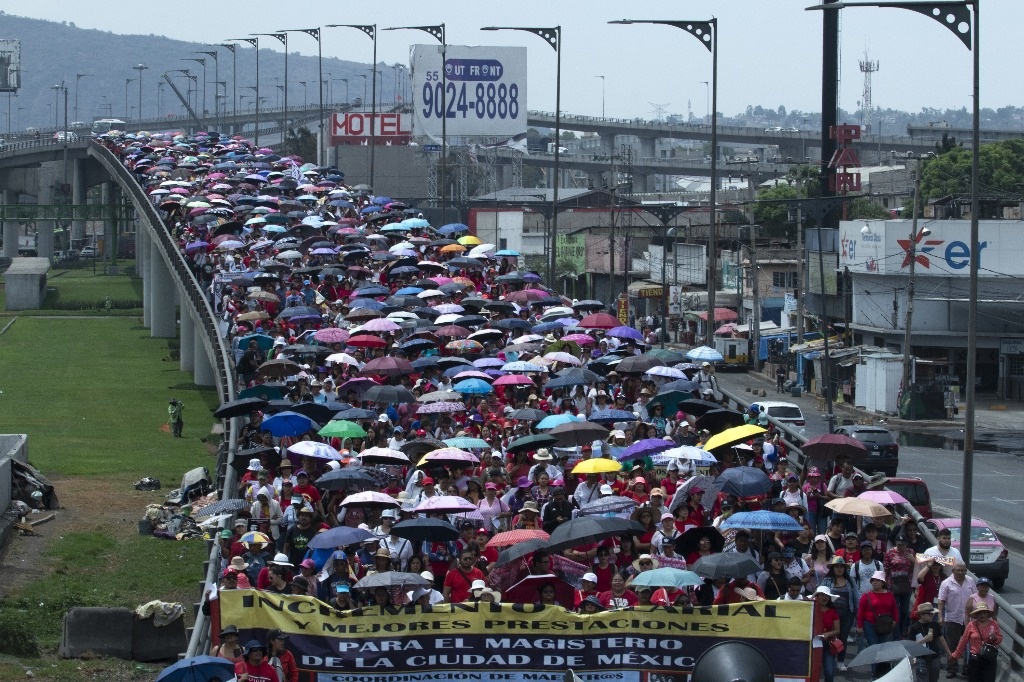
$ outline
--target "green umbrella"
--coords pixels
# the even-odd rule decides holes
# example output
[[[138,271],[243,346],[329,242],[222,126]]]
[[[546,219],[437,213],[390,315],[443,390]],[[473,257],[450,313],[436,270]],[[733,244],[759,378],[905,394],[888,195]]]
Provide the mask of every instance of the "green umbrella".
[[[491,445],[486,441],[480,438],[464,437],[454,437],[456,438],[445,439],[444,444],[451,447],[467,450],[476,449],[490,449]]]
[[[656,395],[648,402],[648,411],[656,405],[664,406],[666,414],[675,413],[679,403],[693,397],[692,392],[670,390]]]
[[[351,438],[362,437],[366,435],[366,431],[356,423],[346,420],[335,420],[327,423],[317,434],[327,437]]]
[[[655,350],[648,351],[647,354],[670,364],[676,364],[686,362],[685,355],[676,351],[665,349],[653,349]]]

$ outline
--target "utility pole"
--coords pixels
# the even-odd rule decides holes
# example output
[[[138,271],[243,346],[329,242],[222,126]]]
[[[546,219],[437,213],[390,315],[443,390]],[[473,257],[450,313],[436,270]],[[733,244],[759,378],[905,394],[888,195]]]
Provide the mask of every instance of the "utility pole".
[[[803,220],[801,204],[797,203],[796,212],[797,238],[797,281],[796,300],[797,318],[796,327],[798,344],[802,342],[804,329],[803,304],[805,270],[804,269],[804,259]],[[797,168],[796,187],[797,200],[801,198],[802,180],[800,167],[799,164]]]
[[[909,249],[909,263],[906,306],[905,310],[903,352],[902,381],[902,390],[905,395],[910,391],[913,362],[911,349],[912,321],[914,305],[915,271],[917,244],[918,240],[931,232],[925,227],[919,234],[918,225],[920,206],[921,176],[923,159],[919,158],[917,165],[914,189],[914,197],[912,221]]]
[[[760,319],[761,314],[759,290],[759,281],[756,245],[756,226],[752,224],[748,227],[750,231],[750,252],[751,274],[750,279],[752,290],[752,304],[753,308],[751,317],[748,321],[753,350],[753,368],[756,373],[759,369]]]

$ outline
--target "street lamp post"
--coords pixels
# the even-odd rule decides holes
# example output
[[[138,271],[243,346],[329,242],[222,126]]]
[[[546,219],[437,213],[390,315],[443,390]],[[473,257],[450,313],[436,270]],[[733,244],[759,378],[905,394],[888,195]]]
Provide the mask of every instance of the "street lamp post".
[[[447,223],[447,198],[448,194],[447,181],[447,113],[446,98],[447,82],[445,65],[447,48],[445,22],[437,25],[390,27],[381,30],[419,30],[427,33],[440,42],[441,46],[441,58],[442,66],[441,70],[442,86],[441,100],[442,104],[442,144],[440,178],[442,224]],[[376,69],[376,56],[373,63]]]
[[[806,8],[812,10],[834,11],[851,7],[889,7],[913,11],[933,19],[955,35],[972,53],[972,124],[971,199],[969,278],[964,447],[962,482],[960,551],[967,561],[970,556],[970,549],[973,497],[973,471],[975,428],[975,390],[977,354],[977,319],[979,252],[979,188],[980,106],[979,102],[980,84],[980,39],[979,0],[944,0],[932,3],[888,1],[864,2],[831,2]]]
[[[286,33],[289,31],[305,33],[316,40],[318,47],[318,74],[319,92],[318,127],[319,137],[318,152],[320,156],[320,162],[326,164],[325,119],[323,84],[321,28],[317,27],[306,29],[294,29],[282,31]],[[303,81],[304,89],[304,110],[306,106],[306,83]],[[286,103],[287,101],[287,89],[286,91]]]
[[[548,267],[548,282],[549,286],[555,287],[556,265],[556,257],[558,230],[558,215],[560,172],[560,150],[561,116],[560,105],[561,83],[561,25],[547,28],[500,26],[491,26],[481,28],[486,31],[509,30],[524,31],[538,36],[556,51],[556,94],[555,119],[554,169],[552,209]]]
[[[78,105],[79,99],[78,95],[79,89],[79,81],[84,77],[91,77],[93,74],[81,73],[76,74],[75,89],[75,93],[74,116],[76,121],[82,120],[79,117],[79,109]]]
[[[364,82],[363,85],[363,96],[361,100],[361,109],[365,111],[365,105],[367,94],[367,74],[357,74],[356,77],[362,78]]]
[[[206,61],[204,58],[186,58],[185,61],[191,61],[201,64],[203,71],[203,86],[201,90],[202,103],[199,108],[199,114],[204,126],[207,112],[206,105],[207,100],[206,93],[207,72]]]
[[[236,45],[232,43],[223,43],[218,45],[229,50],[232,55],[232,115],[236,114],[237,98],[237,64]]]
[[[717,184],[718,136],[717,131],[718,57],[718,34],[717,17],[706,21],[648,20],[622,20],[608,22],[618,24],[636,24],[640,23],[668,25],[684,30],[692,35],[711,52],[712,60],[711,103],[711,164],[710,171],[711,177],[709,203],[708,303],[707,310],[708,317],[704,343],[713,348],[713,341],[717,268]]]
[[[602,83],[602,113],[601,115],[603,120],[605,117],[605,85],[606,75],[596,75],[595,78],[601,79]]]
[[[256,34],[252,35],[273,37],[277,39],[283,44],[284,50],[284,71],[283,108],[282,129],[286,132],[288,128],[288,36],[287,32],[274,32],[276,33]]]
[[[218,93],[219,75],[219,60],[217,50],[210,50],[208,51],[199,51],[200,54],[204,54],[209,56],[214,60],[215,66],[215,76],[214,83],[215,87],[214,102],[214,107],[215,125],[219,131],[220,127],[220,113]],[[204,82],[205,80],[205,71],[204,73]]]
[[[140,63],[133,67],[132,68],[138,72],[138,86],[139,84],[138,93],[138,120],[143,120],[142,98],[143,80],[142,76],[145,69],[146,71],[149,67]]]
[[[705,123],[706,125],[710,123],[710,89],[708,81],[700,81],[699,84],[704,84],[706,89],[706,110]]]
[[[50,87],[55,91],[55,98],[53,107],[54,119],[54,129],[56,132],[59,128],[58,112],[59,110],[59,96],[60,90],[62,86],[58,84]],[[126,108],[127,110],[127,103]]]
[[[162,112],[162,98],[164,86],[164,81],[158,81],[157,88],[157,119],[160,119]]]
[[[255,85],[254,89],[255,113],[254,142],[255,146],[259,148],[260,114],[260,103],[259,84],[260,80],[259,73],[259,44],[258,37],[246,37],[248,38],[228,39],[229,40],[246,42],[254,47],[256,52],[255,71]]]
[[[130,121],[128,98],[128,88],[129,84],[137,80],[133,78],[127,78],[125,82],[125,119]]]
[[[339,80],[345,84],[345,104],[348,105],[349,101],[349,78],[340,78]]]

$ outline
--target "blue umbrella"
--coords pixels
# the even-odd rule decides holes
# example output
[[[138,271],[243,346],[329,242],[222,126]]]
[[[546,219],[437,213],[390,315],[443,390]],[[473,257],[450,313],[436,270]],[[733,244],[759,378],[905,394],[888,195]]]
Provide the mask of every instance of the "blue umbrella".
[[[317,534],[308,542],[307,546],[314,549],[333,549],[337,547],[343,547],[363,542],[364,540],[374,537],[372,533],[366,530],[353,527],[339,526]]]
[[[469,228],[465,225],[460,223],[454,223],[445,225],[438,229],[438,232],[443,235],[449,235],[461,232],[468,232]]]
[[[735,528],[742,528],[752,530],[758,530],[788,532],[798,532],[802,530],[801,524],[788,514],[766,510],[744,512],[737,512],[731,515],[722,525],[722,529]]]
[[[714,363],[715,362],[722,362],[724,359],[721,353],[707,346],[701,346],[692,349],[685,354],[688,359],[702,362],[705,361]]]
[[[178,661],[164,669],[156,678],[156,682],[206,682],[215,677],[225,680],[234,675],[234,663],[228,659],[206,655],[200,655]]]
[[[394,295],[410,295],[414,296],[424,291],[425,290],[419,287],[411,286],[409,287],[404,287],[396,291]]]
[[[418,352],[428,348],[433,348],[437,346],[436,342],[427,339],[419,338],[404,342],[399,347],[400,350],[407,351],[413,351]]]
[[[376,411],[353,407],[338,412],[333,416],[333,420],[346,420],[355,421],[365,419],[371,419],[377,417],[379,413]]]
[[[414,370],[421,370],[428,367],[436,366],[440,359],[436,356],[428,356],[426,357],[418,358],[410,363]]]
[[[464,394],[486,394],[490,393],[494,390],[489,383],[481,379],[472,378],[461,381],[453,386],[451,390]]]
[[[549,415],[536,424],[535,429],[542,430],[551,429],[563,424],[575,421],[586,421],[583,419],[570,414],[558,414],[556,415]]]
[[[550,331],[561,330],[565,327],[560,321],[553,321],[549,322],[543,322],[532,327],[531,332],[537,334],[544,334]]]
[[[369,205],[360,210],[360,214],[367,214],[381,211],[381,207],[378,205]]]
[[[386,296],[390,294],[390,290],[385,287],[377,285],[370,285],[372,286],[363,287],[354,291],[355,295],[361,297],[365,297]]]
[[[495,251],[494,255],[501,257],[517,257],[522,255],[514,250],[506,249]]]
[[[772,482],[762,470],[751,467],[732,467],[722,472],[716,482],[722,492],[734,494],[740,497],[751,497],[768,493],[772,487]]]
[[[651,587],[681,588],[704,585],[704,579],[692,571],[671,567],[660,567],[654,569],[641,572],[636,575],[631,583],[632,586]]]
[[[589,421],[601,423],[612,423],[622,421],[637,421],[638,417],[632,412],[623,410],[611,409],[597,410],[592,412],[588,419]]]
[[[275,437],[287,436],[296,436],[312,430],[315,431],[321,428],[317,423],[305,415],[291,411],[283,411],[263,420],[260,428],[264,431],[268,431]]]
[[[480,368],[499,368],[505,364],[503,361],[497,358],[480,358],[472,362],[473,366]]]
[[[385,303],[373,299],[363,298],[358,298],[350,302],[350,310],[354,310],[358,308],[364,308],[375,311],[386,307]]]
[[[373,205],[374,204],[382,206],[393,202],[393,198],[386,196],[376,196],[371,200]]]

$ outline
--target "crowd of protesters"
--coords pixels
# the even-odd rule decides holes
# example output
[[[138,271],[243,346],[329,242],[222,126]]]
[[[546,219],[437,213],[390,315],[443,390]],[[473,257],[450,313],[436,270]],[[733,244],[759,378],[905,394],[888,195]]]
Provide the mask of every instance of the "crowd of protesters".
[[[969,650],[969,679],[990,679],[996,665],[980,655],[985,644],[1002,641],[988,581],[970,579],[947,532],[930,548],[912,523],[890,509],[875,517],[842,515],[825,505],[866,491],[869,482],[849,464],[791,472],[784,442],[756,412],[708,421],[721,406],[712,364],[650,346],[651,329],[634,329],[608,314],[603,302],[568,300],[542,286],[517,253],[484,243],[460,223],[432,227],[415,207],[346,183],[342,172],[258,149],[239,137],[110,134],[104,139],[142,183],[209,293],[234,352],[240,395],[251,400],[236,465],[242,474],[238,493],[244,504],[233,529],[220,532],[221,582],[213,592],[242,588],[313,597],[341,611],[371,605],[394,607],[472,601],[537,603],[586,613],[638,606],[686,606],[769,600],[810,600],[818,611],[826,681],[847,670],[847,648],[912,637],[948,659],[948,678]],[[294,682],[297,673],[281,632],[241,647],[236,627],[225,625],[213,653],[258,670],[274,661],[278,678]],[[627,531],[547,547],[543,543],[565,525],[587,517],[632,521]],[[749,573],[702,578],[701,562],[727,552],[750,558]],[[788,517],[786,530],[749,529],[729,523],[734,515],[760,510]],[[729,469],[760,471],[765,485],[755,493],[732,488]],[[643,573],[664,568],[698,572],[688,584],[658,584]],[[391,582],[362,582],[391,572],[415,579]],[[510,555],[524,540],[541,542],[533,552]],[[940,671],[937,655],[926,666],[932,682]],[[316,541],[322,533],[338,533],[335,545]],[[746,436],[714,442],[739,427]]]

